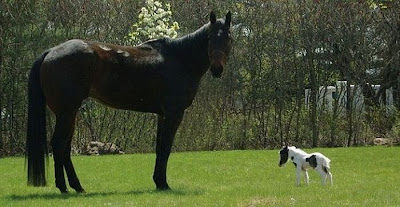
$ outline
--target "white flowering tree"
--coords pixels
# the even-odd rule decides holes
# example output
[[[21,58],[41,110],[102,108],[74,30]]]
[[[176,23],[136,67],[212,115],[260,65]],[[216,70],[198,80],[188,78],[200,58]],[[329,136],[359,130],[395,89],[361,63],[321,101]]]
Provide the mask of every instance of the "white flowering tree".
[[[175,38],[177,37],[177,31],[179,28],[179,24],[176,22],[171,20],[172,15],[171,8],[169,3],[162,4],[161,2],[153,0],[146,0],[145,2],[146,6],[141,8],[141,10],[138,16],[138,22],[132,25],[132,29],[128,36],[128,40],[132,43],[137,44],[149,39],[156,39],[164,37]]]

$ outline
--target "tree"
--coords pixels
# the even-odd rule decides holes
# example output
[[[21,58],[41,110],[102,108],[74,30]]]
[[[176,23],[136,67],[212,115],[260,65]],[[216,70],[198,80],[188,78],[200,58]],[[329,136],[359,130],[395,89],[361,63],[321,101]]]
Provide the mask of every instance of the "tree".
[[[178,32],[183,35],[193,31],[209,21],[207,16],[212,9],[217,13],[233,12],[233,25],[231,30],[234,41],[234,46],[222,79],[215,80],[205,75],[192,107],[188,109],[177,136],[175,150],[197,150],[263,148],[274,148],[284,140],[302,147],[321,146],[340,146],[362,144],[361,138],[390,134],[391,118],[382,110],[378,110],[380,97],[385,97],[385,88],[392,88],[395,107],[400,108],[400,11],[400,1],[392,0],[343,1],[321,0],[275,0],[229,1],[209,0],[205,1],[189,0],[94,1],[82,0],[65,0],[61,1],[33,0],[17,1],[9,0],[0,2],[0,109],[2,113],[0,121],[0,154],[7,155],[23,153],[25,139],[27,74],[35,58],[45,50],[69,39],[77,38],[119,44],[137,44],[153,38],[176,38]],[[79,149],[92,140],[117,143],[127,152],[151,152],[154,148],[155,117],[151,115],[111,109],[88,99],[83,104],[77,119],[76,133],[73,142],[74,150]],[[361,88],[368,107],[360,114],[349,101],[346,109],[338,105],[340,100],[335,99],[332,113],[328,113],[317,101],[319,87],[333,85],[339,80],[347,80],[348,85],[357,85]],[[312,88],[315,92],[312,99],[313,103],[304,107],[304,88]],[[371,89],[370,84],[381,84],[380,90],[376,93]],[[352,94],[347,92],[348,100],[352,99]],[[51,135],[53,127],[48,121]],[[384,130],[378,126],[387,125]]]
[[[129,41],[135,43],[139,43],[149,39],[156,39],[166,37],[173,38],[177,38],[177,30],[179,29],[179,25],[176,21],[172,22],[172,16],[171,7],[169,3],[163,4],[161,2],[152,0],[146,0],[146,6],[141,8],[141,10],[138,16],[138,19],[136,23],[132,25],[132,31],[128,35]]]

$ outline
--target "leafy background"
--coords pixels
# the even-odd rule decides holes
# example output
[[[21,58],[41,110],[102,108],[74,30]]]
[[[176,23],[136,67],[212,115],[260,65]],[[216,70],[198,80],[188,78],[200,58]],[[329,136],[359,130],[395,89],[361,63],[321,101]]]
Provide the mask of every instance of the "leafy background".
[[[175,27],[178,36],[182,36],[207,23],[209,13],[213,9],[220,18],[229,10],[233,12],[233,25],[234,49],[222,79],[212,79],[208,74],[204,77],[200,90],[192,106],[187,111],[176,137],[174,151],[276,148],[283,142],[289,142],[301,147],[369,145],[374,137],[387,137],[397,141],[399,132],[397,109],[400,105],[399,75],[400,63],[399,51],[400,1],[338,1],[320,0],[288,1],[274,0],[270,1],[258,0],[251,1],[235,0],[223,1],[165,0],[170,6],[169,27]],[[27,75],[34,60],[46,49],[72,38],[79,38],[132,46],[129,35],[140,21],[140,13],[146,1],[116,0],[103,1],[73,0],[50,1],[46,0],[2,0],[0,7],[0,156],[22,154],[24,150],[27,112]],[[110,109],[89,99],[82,106],[79,113],[73,146],[75,152],[79,153],[89,141],[115,142],[126,152],[150,152],[154,150],[155,115]],[[365,98],[365,110],[358,113],[349,101],[342,113],[337,110],[329,111],[317,101],[317,91],[320,86],[334,85],[338,80],[347,80],[349,84],[359,85]],[[394,107],[389,114],[385,108],[380,107],[379,98],[384,95],[384,89],[393,88]],[[304,92],[306,88],[311,89],[310,105],[305,106]],[[49,111],[48,134],[50,138],[53,128],[53,115]],[[376,93],[371,93],[370,84],[381,84],[383,89]],[[348,92],[348,100],[354,96]]]

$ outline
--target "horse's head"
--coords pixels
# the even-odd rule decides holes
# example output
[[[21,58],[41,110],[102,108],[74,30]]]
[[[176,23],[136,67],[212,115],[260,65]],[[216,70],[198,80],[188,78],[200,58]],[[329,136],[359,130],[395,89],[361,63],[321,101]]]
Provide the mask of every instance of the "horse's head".
[[[209,40],[208,45],[208,54],[211,64],[210,69],[213,77],[221,77],[222,72],[225,65],[228,59],[231,50],[232,44],[232,40],[230,32],[231,22],[231,14],[229,11],[226,15],[225,20],[221,19],[217,20],[215,14],[211,11],[210,18]]]
[[[280,156],[279,167],[285,166],[284,165],[288,160],[289,155],[289,151],[288,146],[286,146],[282,148],[279,152]]]

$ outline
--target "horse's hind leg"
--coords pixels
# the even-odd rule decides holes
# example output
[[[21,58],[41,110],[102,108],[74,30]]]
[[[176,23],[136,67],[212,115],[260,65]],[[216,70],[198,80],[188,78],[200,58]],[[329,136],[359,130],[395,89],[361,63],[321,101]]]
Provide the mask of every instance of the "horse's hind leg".
[[[81,193],[85,192],[85,190],[83,189],[77,176],[71,159],[71,148],[72,138],[74,130],[75,124],[73,124],[73,127],[69,136],[68,139],[67,147],[64,154],[64,164],[65,170],[67,174],[69,184],[76,192]]]
[[[66,164],[67,175],[68,174],[69,164],[69,160],[65,158],[65,153],[69,153],[69,149],[68,145],[72,136],[74,128],[76,112],[70,112],[66,113],[60,113],[56,114],[56,121],[55,130],[51,142],[52,147],[53,151],[54,167],[55,171],[55,180],[56,186],[63,194],[68,192],[65,181],[64,172],[64,165]]]

